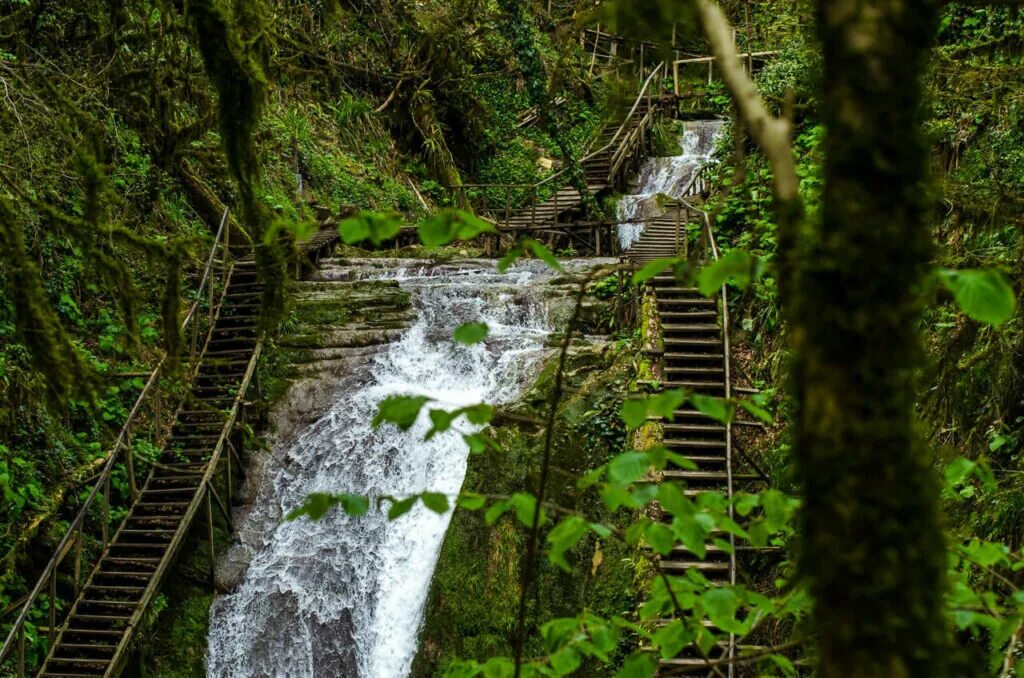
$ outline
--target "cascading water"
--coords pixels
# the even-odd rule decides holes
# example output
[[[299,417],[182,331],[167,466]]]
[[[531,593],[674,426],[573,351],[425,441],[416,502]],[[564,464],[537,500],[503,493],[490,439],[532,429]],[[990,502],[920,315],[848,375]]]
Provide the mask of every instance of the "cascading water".
[[[702,121],[691,121],[684,123],[684,132],[679,141],[682,154],[677,156],[648,158],[643,164],[634,185],[634,193],[622,196],[617,206],[618,232],[621,248],[626,251],[643,233],[643,221],[658,215],[658,195],[664,195],[674,198],[682,197],[684,191],[697,171],[708,162],[725,122],[717,120]]]
[[[376,678],[401,678],[409,673],[430,581],[451,514],[436,515],[420,505],[394,523],[386,520],[387,505],[362,517],[349,517],[337,509],[318,521],[280,522],[280,517],[316,492],[405,497],[427,490],[457,495],[464,479],[468,451],[459,433],[450,431],[423,442],[428,425],[425,408],[416,426],[404,433],[389,424],[375,430],[370,426],[379,402],[389,395],[423,395],[433,399],[432,407],[450,410],[467,404],[512,402],[536,375],[544,355],[550,321],[542,286],[551,275],[534,260],[505,275],[496,273],[493,261],[468,263],[359,273],[365,277],[397,279],[412,295],[417,318],[405,335],[378,355],[370,367],[316,424],[305,430],[291,446],[283,462],[265,475],[259,493],[263,501],[242,531],[250,533],[252,559],[244,579],[233,593],[218,598],[212,609],[207,663],[209,675],[218,677],[317,676]],[[472,346],[455,345],[451,337],[458,324],[481,319],[491,328],[486,342]]]

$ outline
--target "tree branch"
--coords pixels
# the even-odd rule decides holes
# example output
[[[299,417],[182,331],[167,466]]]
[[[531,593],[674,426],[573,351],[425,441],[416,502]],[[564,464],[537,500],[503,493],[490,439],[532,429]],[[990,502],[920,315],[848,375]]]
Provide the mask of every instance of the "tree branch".
[[[781,203],[792,203],[799,200],[799,183],[791,144],[792,124],[788,118],[773,116],[763,102],[752,79],[747,74],[732,38],[732,29],[725,15],[717,4],[711,0],[696,0],[697,12],[713,54],[717,58],[722,77],[734,100],[737,111],[751,134],[765,153],[773,171],[773,180],[775,195]]]

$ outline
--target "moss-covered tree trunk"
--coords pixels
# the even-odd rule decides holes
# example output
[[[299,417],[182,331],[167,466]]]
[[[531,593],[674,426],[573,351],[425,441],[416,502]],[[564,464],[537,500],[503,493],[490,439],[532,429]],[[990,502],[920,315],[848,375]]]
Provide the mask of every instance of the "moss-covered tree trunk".
[[[951,635],[942,613],[945,559],[937,483],[915,418],[916,372],[923,356],[918,331],[922,302],[920,288],[932,254],[927,187],[928,149],[922,135],[922,76],[932,42],[937,10],[930,0],[819,0],[819,28],[825,62],[822,116],[827,129],[823,218],[807,232],[789,310],[795,353],[795,383],[799,404],[796,428],[798,467],[806,500],[800,568],[810,580],[816,601],[814,626],[821,653],[821,676],[948,676],[947,640]]]

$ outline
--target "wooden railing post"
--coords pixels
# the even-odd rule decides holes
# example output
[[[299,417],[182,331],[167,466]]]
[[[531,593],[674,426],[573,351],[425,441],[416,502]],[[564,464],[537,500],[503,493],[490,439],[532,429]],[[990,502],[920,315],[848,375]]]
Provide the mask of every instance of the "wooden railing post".
[[[224,280],[226,280],[229,266],[229,261],[231,256],[230,249],[230,220],[225,214],[224,235],[224,249],[222,257],[223,263],[222,271]]]
[[[17,673],[18,678],[25,678],[25,633],[24,622],[22,622],[19,627],[18,634],[18,650]]]
[[[128,432],[125,438],[126,471],[128,478],[130,497],[132,502],[135,502],[138,495],[132,446],[130,434]]]
[[[83,530],[83,525],[79,523],[75,546],[74,575],[74,594],[76,599],[78,598],[81,586],[81,560],[82,552]]]
[[[212,499],[210,488],[205,486],[207,522],[209,545],[210,567],[209,573],[211,589],[215,592],[216,588],[215,581],[215,564],[216,558],[214,528]]]
[[[105,478],[103,492],[102,531],[102,541],[104,553],[106,550],[109,542],[110,490],[110,476],[108,473]]]
[[[676,203],[676,217],[675,240],[675,250],[676,256],[679,256],[681,248],[680,246],[682,221],[682,207],[681,203]]]
[[[159,376],[156,392],[154,396],[155,400],[154,409],[154,417],[155,429],[153,435],[153,443],[157,445],[160,438],[162,427],[162,394],[159,385]]]
[[[54,643],[56,636],[56,609],[57,605],[56,586],[56,575],[57,573],[56,568],[51,572],[49,584],[49,609],[48,622],[49,626],[48,631],[48,650],[53,648]]]

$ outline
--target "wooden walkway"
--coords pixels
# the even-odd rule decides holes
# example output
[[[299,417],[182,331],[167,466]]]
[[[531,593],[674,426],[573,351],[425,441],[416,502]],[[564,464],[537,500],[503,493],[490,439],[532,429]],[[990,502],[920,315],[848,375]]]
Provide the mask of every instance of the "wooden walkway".
[[[146,393],[140,398],[96,486],[24,606],[3,647],[0,659],[13,659],[15,675],[26,676],[25,623],[29,611],[45,599],[50,613],[49,650],[36,675],[55,678],[117,676],[130,654],[131,640],[200,513],[205,513],[212,545],[213,514],[216,509],[228,517],[232,501],[234,471],[241,463],[231,435],[241,417],[247,391],[255,372],[262,345],[259,312],[263,290],[252,256],[224,265],[219,298],[214,291],[215,254],[231,251],[219,232],[200,290],[209,282],[209,327],[200,347],[193,333],[193,367],[188,392],[174,413],[159,457],[151,464],[131,451],[130,432]],[[116,473],[128,477],[131,499],[125,516],[110,536],[111,477]],[[59,593],[74,600],[64,620],[58,624],[54,602],[58,600],[58,578],[68,578],[59,568],[74,550],[71,590]],[[299,247],[300,257],[316,258],[338,240],[337,230],[331,229],[318,232]],[[83,542],[92,537],[103,545],[101,555],[81,584]],[[155,431],[160,432],[160,367],[149,380],[157,399]],[[150,465],[139,488],[136,484],[142,464]],[[99,523],[87,513],[103,509]],[[188,318],[197,321],[198,301]],[[85,527],[95,526],[96,535]]]

